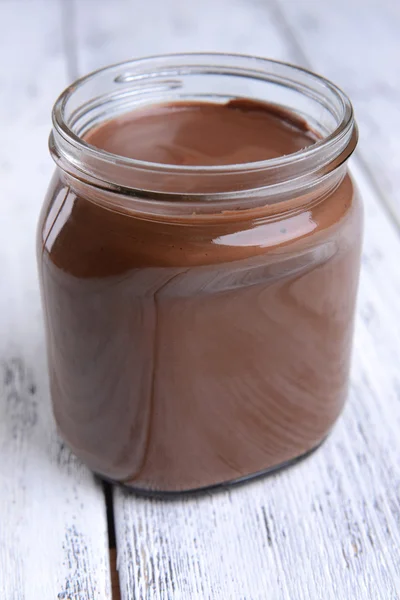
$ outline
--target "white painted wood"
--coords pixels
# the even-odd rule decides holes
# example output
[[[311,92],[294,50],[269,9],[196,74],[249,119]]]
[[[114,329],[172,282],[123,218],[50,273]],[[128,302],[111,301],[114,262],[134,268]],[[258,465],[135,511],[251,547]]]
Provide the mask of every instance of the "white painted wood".
[[[399,108],[400,98],[399,42],[400,20],[400,3],[394,0],[304,0],[297,2],[287,0],[272,0],[277,24],[299,54],[299,62],[312,67],[342,86],[351,98],[355,107],[362,143],[362,156],[383,199],[400,225],[400,112]]]
[[[107,530],[104,499],[101,486],[60,441],[56,433],[50,406],[42,324],[35,260],[35,230],[38,214],[53,167],[47,148],[52,102],[67,82],[59,2],[40,0],[0,0],[0,39],[1,73],[0,102],[0,598],[6,600],[81,600],[108,599],[110,595]]]
[[[265,9],[262,2],[256,3],[250,0],[204,0],[200,2],[184,0],[145,0],[114,0],[110,3],[105,0],[85,0],[76,4],[76,20],[75,31],[78,48],[78,65],[81,74],[111,63],[142,56],[164,53],[194,51],[237,52],[275,56],[285,56],[288,60],[287,44],[271,21],[271,15]]]
[[[307,461],[276,476],[219,494],[169,502],[138,498],[120,489],[114,490],[119,569],[122,598],[159,599],[307,600],[312,599],[393,600],[400,597],[400,400],[400,306],[399,235],[382,208],[367,173],[357,162],[353,168],[366,205],[366,231],[350,398],[343,415],[326,444]],[[378,119],[371,116],[375,106],[383,107],[385,94],[375,94],[374,100],[365,99],[362,92],[376,85],[380,61],[371,60],[373,51],[369,47],[377,4],[355,0],[331,3],[307,0],[298,3],[281,0],[279,4],[257,0],[179,2],[117,0],[110,5],[106,0],[86,1],[77,7],[78,62],[81,72],[132,56],[174,51],[217,50],[254,53],[297,62],[304,62],[303,44],[312,66],[344,85],[355,100],[364,129],[366,122],[382,142],[374,152],[369,138],[361,140],[361,156],[379,172],[376,180],[386,195],[385,178],[395,180],[387,148],[396,148],[400,131],[398,117],[382,122],[382,110]],[[307,14],[310,20],[314,11],[325,24],[313,46],[307,41],[307,24],[297,22],[296,15]],[[345,30],[349,36],[359,10],[364,29],[355,34],[355,45],[329,32],[330,18],[338,33],[350,14]],[[293,39],[281,11],[290,13],[293,30],[301,33],[301,40]],[[386,33],[386,17],[377,24],[379,32]],[[391,27],[388,34],[395,47],[400,47]],[[381,73],[394,74],[394,60]],[[376,163],[370,161],[382,150],[381,159]],[[354,87],[352,80],[364,83]],[[363,60],[364,48],[369,60]],[[372,16],[365,15],[372,6]]]

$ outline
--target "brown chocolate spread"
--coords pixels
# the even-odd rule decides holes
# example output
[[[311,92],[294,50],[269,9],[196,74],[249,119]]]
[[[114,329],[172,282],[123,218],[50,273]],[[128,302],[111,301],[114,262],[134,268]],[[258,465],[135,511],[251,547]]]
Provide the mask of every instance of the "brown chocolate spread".
[[[72,448],[96,472],[139,489],[173,491],[196,489],[237,479],[281,465],[311,450],[323,440],[341,411],[346,396],[359,263],[361,222],[358,199],[348,174],[321,201],[276,218],[242,220],[237,218],[205,223],[194,215],[189,224],[144,218],[91,201],[57,171],[43,213],[39,250],[44,301],[47,322],[50,376],[55,415],[62,434]],[[313,144],[318,138],[301,119],[275,107],[236,100],[225,105],[200,102],[158,105],[135,110],[92,128],[84,141],[110,153],[149,162],[178,165],[209,166],[254,162],[291,154]]]
[[[193,103],[162,104],[140,109],[105,123],[89,132],[85,139],[88,143],[114,154],[149,162],[179,165],[209,166],[256,162],[294,153],[315,142],[317,138],[304,121],[280,108],[269,105],[267,111],[265,104],[247,100],[235,100],[225,104]]]

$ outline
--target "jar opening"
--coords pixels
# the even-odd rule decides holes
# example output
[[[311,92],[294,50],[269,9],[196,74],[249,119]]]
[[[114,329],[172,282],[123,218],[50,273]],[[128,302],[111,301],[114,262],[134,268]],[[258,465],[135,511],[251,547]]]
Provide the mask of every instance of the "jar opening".
[[[56,102],[53,112],[54,127],[50,141],[51,151],[56,161],[64,171],[93,185],[115,192],[169,196],[208,200],[227,195],[232,199],[262,191],[267,203],[279,202],[281,193],[310,186],[333,171],[351,155],[357,143],[357,133],[351,104],[346,95],[332,83],[308,71],[288,64],[265,59],[239,55],[215,54],[185,54],[160,56],[125,62],[96,71],[79,80],[64,91]],[[298,152],[262,161],[212,166],[193,166],[149,162],[113,154],[90,145],[84,139],[85,134],[97,125],[140,107],[153,104],[198,101],[224,103],[239,99],[247,99],[277,105],[305,121],[321,138]]]

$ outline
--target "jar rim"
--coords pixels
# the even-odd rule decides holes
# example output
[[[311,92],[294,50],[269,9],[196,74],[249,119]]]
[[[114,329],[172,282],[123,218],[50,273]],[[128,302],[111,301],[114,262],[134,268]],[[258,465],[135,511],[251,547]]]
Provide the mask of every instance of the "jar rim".
[[[52,143],[62,157],[81,171],[85,171],[78,163],[77,152],[84,153],[90,162],[87,172],[97,180],[103,180],[101,166],[110,162],[116,167],[132,169],[163,175],[202,176],[262,173],[269,185],[282,181],[280,175],[289,169],[292,173],[286,179],[293,178],[293,169],[297,179],[311,170],[324,175],[347,160],[357,144],[357,134],[352,105],[346,94],[337,86],[328,80],[306,69],[286,62],[240,54],[222,53],[176,53],[148,57],[125,61],[98,69],[77,80],[64,90],[55,102],[52,115],[53,121]],[[110,75],[114,82],[144,84],[150,84],[154,74],[169,78],[173,75],[191,74],[195,68],[205,70],[209,66],[225,73],[259,79],[295,88],[299,92],[322,101],[329,97],[331,103],[335,103],[337,126],[329,134],[303,149],[287,155],[255,162],[209,166],[197,165],[178,165],[146,161],[117,155],[95,147],[88,143],[74,131],[66,116],[68,102],[88,83],[103,75]],[[173,80],[167,80],[173,86]]]

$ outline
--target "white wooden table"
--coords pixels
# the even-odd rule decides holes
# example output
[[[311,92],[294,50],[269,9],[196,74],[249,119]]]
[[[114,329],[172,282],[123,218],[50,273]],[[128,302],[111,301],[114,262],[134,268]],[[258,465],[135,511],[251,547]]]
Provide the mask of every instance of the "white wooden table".
[[[400,47],[400,3],[391,0],[0,0],[0,600],[65,600],[124,599],[319,600],[400,599]],[[34,247],[36,220],[53,167],[47,151],[51,106],[57,94],[75,77],[102,65],[132,57],[163,52],[204,50],[231,51],[264,55],[308,66],[339,83],[354,101],[362,139],[352,167],[366,204],[366,230],[350,397],[346,409],[330,438],[312,458],[282,473],[227,492],[169,502],[137,498],[121,489],[107,490],[63,445],[56,433],[50,406]],[[120,593],[110,580],[114,566],[113,521],[115,528]]]

